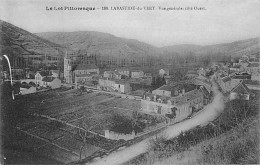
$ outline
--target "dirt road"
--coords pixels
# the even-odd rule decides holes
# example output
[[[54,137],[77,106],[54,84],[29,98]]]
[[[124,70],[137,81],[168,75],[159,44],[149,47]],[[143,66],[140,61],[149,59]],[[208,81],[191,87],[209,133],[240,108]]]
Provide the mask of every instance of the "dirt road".
[[[197,126],[202,125],[200,126],[206,125],[220,115],[224,108],[224,101],[222,93],[218,90],[218,87],[214,80],[211,80],[213,85],[213,89],[214,97],[212,103],[208,104],[202,112],[192,118],[171,126],[170,126],[165,130],[157,135],[158,136],[164,136],[168,139],[173,138],[177,136],[182,132],[195,128]],[[147,151],[149,146],[149,143],[152,137],[147,139],[146,139],[123,150],[112,153],[105,157],[95,162],[91,163],[92,164],[105,164],[109,165],[122,164]]]

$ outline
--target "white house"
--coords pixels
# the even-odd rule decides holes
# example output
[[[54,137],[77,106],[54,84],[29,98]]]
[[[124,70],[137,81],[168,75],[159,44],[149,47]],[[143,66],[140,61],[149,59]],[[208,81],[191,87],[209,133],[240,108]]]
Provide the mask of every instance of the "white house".
[[[160,69],[159,71],[159,75],[162,76],[169,76],[169,69]]]
[[[231,100],[236,99],[240,99],[249,100],[250,98],[250,89],[245,85],[243,81],[241,81],[238,85],[231,90],[230,97]]]
[[[49,72],[45,71],[39,71],[41,72],[38,71],[35,75],[35,84],[38,85],[42,86],[43,85],[43,81],[42,81],[44,77],[45,77],[49,76]]]
[[[116,81],[115,84],[115,86],[114,86],[117,91],[121,93],[127,93],[131,91],[131,88],[129,83],[122,81]]]
[[[131,78],[140,78],[144,77],[144,72],[140,70],[133,70],[131,73]]]
[[[53,74],[50,76],[54,77],[59,78],[59,70],[51,70],[51,74]]]
[[[130,75],[130,71],[127,69],[116,69],[115,71],[122,75],[129,77]]]
[[[43,85],[41,86],[46,87],[51,87],[53,89],[60,88],[61,86],[61,80],[57,78],[51,77],[44,77],[42,81],[43,81]]]
[[[119,72],[115,71],[105,71],[103,76],[105,77],[103,78],[109,78],[118,79],[122,79],[122,76]]]
[[[36,91],[36,87],[35,87],[28,85],[22,85],[20,88],[20,94],[24,95],[27,94],[35,93]]]
[[[79,64],[74,71],[75,75],[84,74],[99,74],[99,69],[96,65],[92,64]]]

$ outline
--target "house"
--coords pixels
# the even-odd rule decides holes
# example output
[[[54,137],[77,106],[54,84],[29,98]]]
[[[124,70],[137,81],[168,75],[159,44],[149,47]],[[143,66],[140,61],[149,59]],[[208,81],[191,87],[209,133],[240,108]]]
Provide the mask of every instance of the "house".
[[[144,77],[144,72],[140,70],[134,70],[132,71],[131,72],[131,78],[140,78]]]
[[[203,95],[203,104],[206,105],[209,103],[210,103],[211,99],[211,95],[209,91],[203,86],[200,86],[200,89]]]
[[[94,64],[77,64],[76,60],[74,60],[75,56],[73,59],[73,57],[68,55],[66,51],[66,54],[64,58],[64,79],[66,83],[74,83],[77,75],[82,75],[89,74],[96,75],[100,73],[99,68]]]
[[[229,71],[230,73],[235,72],[240,72],[241,68],[241,65],[235,65],[231,67],[230,66]]]
[[[143,98],[141,101],[141,110],[146,113],[161,115],[163,115],[167,117],[172,121],[170,122],[176,122],[180,121],[184,119],[188,116],[202,108],[203,108],[203,94],[200,89],[198,89],[195,85],[189,84],[178,84],[174,85],[165,85],[162,87],[153,91],[152,93],[145,93]]]
[[[115,84],[114,89],[115,87],[115,91],[122,93],[127,93],[131,91],[131,88],[129,83],[124,81],[116,81]]]
[[[186,77],[189,79],[195,78],[195,77],[199,76],[197,72],[198,71],[193,70],[189,70],[186,74]]]
[[[159,72],[159,76],[163,77],[164,76],[169,76],[169,69],[160,69]]]
[[[255,80],[260,81],[260,64],[258,63],[250,63],[250,64],[245,70],[246,72],[252,75],[252,80]]]
[[[249,100],[250,98],[250,91],[248,87],[247,87],[243,81],[241,81],[238,85],[231,90],[230,97],[231,100],[236,99],[240,99]]]
[[[115,90],[115,80],[108,78],[100,78],[98,82],[98,89],[101,90],[114,92]]]
[[[35,73],[33,71],[29,71],[27,72],[26,73],[26,78],[29,79],[35,79]]]
[[[75,75],[75,84],[86,84],[90,85],[93,81],[93,75],[89,74],[79,74]]]
[[[222,78],[221,79],[219,84],[221,88],[224,93],[228,92],[232,89],[231,84],[231,78],[228,76],[226,76]]]
[[[119,72],[115,71],[105,71],[103,77],[106,78],[118,79],[122,79],[122,76]]]
[[[122,75],[123,76],[130,77],[130,70],[128,69],[116,69],[115,71]]]
[[[206,76],[206,70],[203,68],[199,68],[197,72],[200,76],[201,75]]]
[[[59,76],[60,73],[59,70],[51,70],[51,76],[56,78],[60,78],[60,74]]]
[[[106,78],[113,78],[113,71],[104,71],[103,77]]]
[[[22,95],[34,93],[36,92],[36,87],[32,86],[28,84],[24,85],[21,85],[20,88],[20,94]]]
[[[61,86],[61,80],[57,78],[53,77],[44,77],[42,81],[43,82],[42,86],[45,87],[50,87],[52,89],[60,88]]]
[[[99,74],[99,69],[96,65],[92,64],[80,64],[75,68],[74,73],[75,75],[88,74]]]
[[[98,82],[98,89],[107,91],[114,92],[126,93],[131,91],[132,90],[130,86],[130,83],[126,81],[122,80],[111,79],[107,78],[100,78]]]
[[[44,77],[45,77],[49,76],[49,72],[45,71],[39,71],[41,72],[38,71],[35,75],[35,84],[38,85],[42,86],[43,85],[43,81],[42,81]]]

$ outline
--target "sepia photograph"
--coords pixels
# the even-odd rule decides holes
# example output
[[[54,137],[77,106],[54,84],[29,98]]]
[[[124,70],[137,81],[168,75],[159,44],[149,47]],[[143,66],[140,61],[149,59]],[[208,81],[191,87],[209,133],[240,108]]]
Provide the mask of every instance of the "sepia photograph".
[[[260,165],[260,126],[259,122],[260,90],[260,0],[0,0],[0,117],[0,165],[7,165],[131,165]]]

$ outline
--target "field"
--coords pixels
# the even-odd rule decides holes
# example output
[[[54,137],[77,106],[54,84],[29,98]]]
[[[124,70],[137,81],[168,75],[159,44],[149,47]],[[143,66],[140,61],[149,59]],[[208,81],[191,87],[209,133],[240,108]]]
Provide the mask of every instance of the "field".
[[[24,119],[20,119],[14,127],[16,131],[22,133],[24,137],[19,139],[15,140],[15,145],[25,149],[39,153],[65,164],[73,162],[79,161],[81,155],[83,159],[95,153],[102,151],[107,152],[119,145],[125,142],[121,140],[120,141],[110,140],[103,138],[104,134],[104,130],[109,128],[113,115],[122,115],[126,117],[132,117],[132,112],[137,111],[140,107],[140,101],[120,98],[114,96],[110,94],[98,92],[87,93],[85,92],[79,95],[77,90],[58,89],[50,91],[28,95],[18,98],[21,106],[20,108],[28,114],[28,117]],[[85,135],[87,136],[85,144],[78,133],[80,129],[90,131]]]

